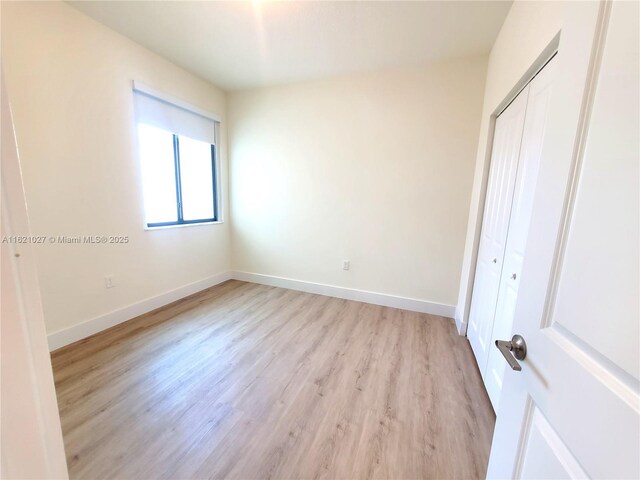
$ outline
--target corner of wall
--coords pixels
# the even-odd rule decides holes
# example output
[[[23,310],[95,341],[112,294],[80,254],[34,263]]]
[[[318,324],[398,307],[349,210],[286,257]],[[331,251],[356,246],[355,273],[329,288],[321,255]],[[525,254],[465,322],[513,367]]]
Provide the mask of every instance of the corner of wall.
[[[467,324],[464,318],[463,312],[457,305],[455,308],[455,313],[454,318],[459,335],[466,336],[467,328]]]

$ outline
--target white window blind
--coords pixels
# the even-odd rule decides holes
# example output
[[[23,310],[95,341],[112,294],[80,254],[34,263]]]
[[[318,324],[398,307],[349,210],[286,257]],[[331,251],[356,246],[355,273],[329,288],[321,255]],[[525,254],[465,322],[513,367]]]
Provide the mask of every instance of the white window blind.
[[[165,96],[154,92],[149,89],[134,83],[134,97],[136,118],[137,122],[157,127],[167,131],[211,144],[215,144],[216,120],[204,114],[195,107],[191,108],[179,100],[169,99]]]

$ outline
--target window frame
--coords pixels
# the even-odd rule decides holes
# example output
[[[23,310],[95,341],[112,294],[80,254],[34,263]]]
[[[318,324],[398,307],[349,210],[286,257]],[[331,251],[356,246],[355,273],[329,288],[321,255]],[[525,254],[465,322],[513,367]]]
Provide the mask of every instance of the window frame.
[[[215,144],[210,144],[211,150],[212,192],[213,212],[213,217],[209,218],[189,220],[184,220],[182,204],[182,189],[180,169],[179,135],[171,131],[173,138],[174,176],[176,193],[177,221],[148,223],[145,217],[145,224],[147,229],[181,226],[199,225],[216,223],[220,223],[218,209],[218,193],[216,152]]]

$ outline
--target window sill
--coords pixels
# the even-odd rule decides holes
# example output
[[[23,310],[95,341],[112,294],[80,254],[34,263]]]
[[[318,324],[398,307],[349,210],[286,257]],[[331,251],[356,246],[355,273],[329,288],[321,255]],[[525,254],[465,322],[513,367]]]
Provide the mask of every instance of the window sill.
[[[222,224],[225,222],[219,219],[219,221],[198,223],[184,224],[169,225],[159,226],[150,227],[145,224],[144,226],[144,230],[149,231],[178,228],[192,227],[196,227],[214,225]]]

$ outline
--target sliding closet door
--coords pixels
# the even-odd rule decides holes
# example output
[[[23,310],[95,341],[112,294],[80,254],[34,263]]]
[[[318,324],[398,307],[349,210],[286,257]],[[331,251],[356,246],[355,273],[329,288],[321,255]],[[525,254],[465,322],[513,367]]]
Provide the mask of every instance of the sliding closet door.
[[[490,344],[493,345],[496,339],[511,339],[514,312],[531,217],[534,193],[537,181],[542,147],[550,102],[556,61],[552,59],[530,83],[525,120],[510,218],[503,266]],[[486,371],[483,376],[485,385],[495,411],[498,411],[502,382],[507,364],[498,349],[494,347],[489,349]]]
[[[468,330],[467,334],[477,360],[480,370],[484,377],[491,341],[494,317],[501,277],[513,196],[516,178],[519,154],[525,120],[525,115],[529,90],[528,85],[498,117],[496,121],[487,191],[485,202],[482,228],[477,261]]]

